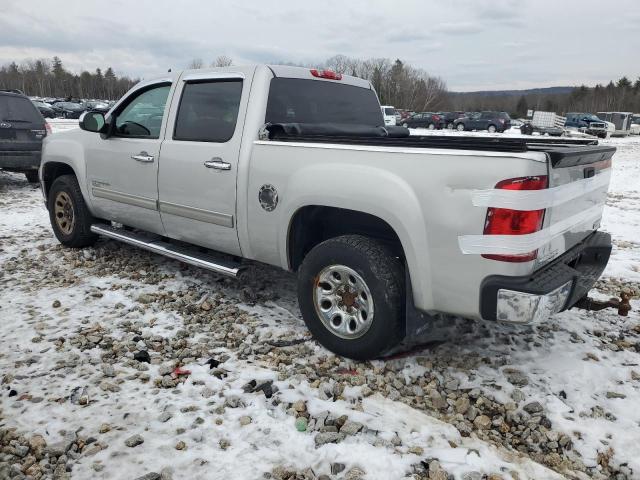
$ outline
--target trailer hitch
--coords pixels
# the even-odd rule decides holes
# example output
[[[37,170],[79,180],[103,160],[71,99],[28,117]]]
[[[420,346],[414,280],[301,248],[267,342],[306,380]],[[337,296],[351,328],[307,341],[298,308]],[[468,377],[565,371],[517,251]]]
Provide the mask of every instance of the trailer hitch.
[[[620,298],[612,298],[607,301],[599,301],[586,296],[579,300],[574,306],[577,308],[593,311],[598,311],[607,308],[617,308],[619,316],[628,316],[628,312],[631,310],[630,301],[630,294],[621,291]]]

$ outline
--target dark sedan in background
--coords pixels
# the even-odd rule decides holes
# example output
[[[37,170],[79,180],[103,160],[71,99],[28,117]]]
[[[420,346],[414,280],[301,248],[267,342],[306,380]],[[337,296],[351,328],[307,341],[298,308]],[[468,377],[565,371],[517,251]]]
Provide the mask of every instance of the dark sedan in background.
[[[444,119],[442,116],[435,113],[427,112],[420,112],[422,113],[417,113],[407,118],[402,121],[402,126],[409,128],[426,128],[431,130],[440,129],[444,128]]]
[[[56,113],[50,104],[46,103],[42,101],[32,100],[32,102],[34,105],[40,112],[44,118],[54,118],[56,117]]]
[[[487,111],[482,112],[476,112],[458,119],[454,121],[454,128],[459,131],[486,130],[490,133],[503,132],[511,128],[511,119],[507,112]]]
[[[80,103],[68,102],[57,102],[52,105],[53,110],[56,112],[56,116],[64,118],[74,119],[78,119],[87,109]]]

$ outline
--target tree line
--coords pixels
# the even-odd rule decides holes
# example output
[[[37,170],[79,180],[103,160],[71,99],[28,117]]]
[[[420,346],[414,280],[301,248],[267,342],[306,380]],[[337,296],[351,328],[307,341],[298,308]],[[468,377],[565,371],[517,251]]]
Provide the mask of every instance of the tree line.
[[[582,85],[561,93],[530,93],[519,95],[499,95],[483,93],[466,93],[450,95],[449,107],[453,110],[460,111],[473,111],[492,110],[505,111],[518,117],[525,117],[528,110],[535,110],[550,111],[560,114],[571,112],[581,112],[592,113],[610,111],[632,112],[640,113],[640,77],[634,83],[625,76],[616,81],[610,81],[607,85],[599,84],[593,87]]]
[[[104,70],[97,68],[94,72],[84,71],[78,74],[71,72],[64,68],[62,61],[59,57],[55,57],[51,60],[43,59],[25,61],[20,64],[13,62],[0,67],[0,89],[18,89],[30,96],[67,98],[116,100],[140,80],[124,76],[118,77],[110,66]]]
[[[445,106],[447,99],[447,87],[443,80],[429,74],[425,71],[411,66],[398,59],[394,61],[386,58],[361,59],[348,57],[343,55],[336,55],[319,64],[313,64],[285,63],[288,65],[314,68],[318,67],[332,70],[339,73],[355,76],[370,81],[378,94],[381,104],[390,105],[415,111],[437,110]],[[211,67],[228,66],[233,65],[233,60],[225,56],[221,56],[211,63]],[[194,69],[205,68],[205,62],[198,57],[189,62],[188,67]]]
[[[633,82],[626,77],[592,87],[584,85],[560,93],[548,92],[528,92],[520,95],[479,92],[471,93],[450,93],[444,80],[398,59],[378,58],[363,59],[336,55],[317,65],[288,64],[298,66],[327,68],[337,72],[362,78],[371,82],[378,94],[381,104],[414,111],[473,111],[492,110],[505,111],[515,116],[524,117],[529,109],[551,111],[558,113],[579,112],[617,111],[640,112],[640,77]],[[18,89],[30,96],[68,98],[90,98],[114,100],[119,98],[140,80],[117,75],[111,67],[74,73],[66,69],[58,56],[51,60],[43,59],[25,61],[19,64],[13,62],[0,67],[0,89]],[[211,62],[209,66],[218,67],[233,65],[233,58],[222,55]],[[193,59],[187,66],[191,68],[204,68],[206,63],[201,59]]]

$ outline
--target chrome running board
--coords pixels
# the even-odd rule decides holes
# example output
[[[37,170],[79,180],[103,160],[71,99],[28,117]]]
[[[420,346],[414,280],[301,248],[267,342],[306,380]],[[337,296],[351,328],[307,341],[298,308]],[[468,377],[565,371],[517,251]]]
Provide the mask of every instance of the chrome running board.
[[[91,225],[91,232],[134,246],[177,260],[221,274],[232,277],[237,277],[242,267],[239,263],[216,257],[210,254],[200,252],[189,248],[183,247],[149,237],[143,234],[130,231],[104,224],[95,224]]]

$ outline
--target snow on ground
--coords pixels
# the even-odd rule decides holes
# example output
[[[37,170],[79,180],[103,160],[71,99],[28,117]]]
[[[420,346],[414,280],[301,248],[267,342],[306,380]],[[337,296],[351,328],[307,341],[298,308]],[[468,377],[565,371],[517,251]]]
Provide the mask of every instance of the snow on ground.
[[[634,299],[629,317],[618,317],[614,311],[561,313],[539,326],[519,328],[459,319],[442,326],[445,333],[435,342],[393,359],[360,363],[338,358],[317,345],[307,333],[296,305],[294,276],[271,267],[253,264],[243,280],[231,280],[104,239],[82,251],[61,248],[53,236],[39,190],[17,175],[0,172],[0,437],[0,478],[19,478],[24,472],[35,478],[156,478],[195,479],[314,478],[352,479],[445,478],[467,479],[640,478],[640,302]],[[605,298],[627,285],[638,295],[640,282],[640,137],[606,141],[617,146],[611,188],[602,227],[613,234],[615,250],[596,294]],[[74,122],[50,122],[57,128],[73,128]]]

